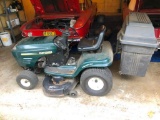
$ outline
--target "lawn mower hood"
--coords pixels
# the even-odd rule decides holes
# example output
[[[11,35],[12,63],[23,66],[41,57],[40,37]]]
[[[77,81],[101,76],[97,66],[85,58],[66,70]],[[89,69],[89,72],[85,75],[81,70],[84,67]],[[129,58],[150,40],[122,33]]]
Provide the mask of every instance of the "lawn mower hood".
[[[49,14],[57,12],[68,13],[79,13],[80,11],[79,0],[30,0],[32,4],[34,7],[35,11],[37,15]]]

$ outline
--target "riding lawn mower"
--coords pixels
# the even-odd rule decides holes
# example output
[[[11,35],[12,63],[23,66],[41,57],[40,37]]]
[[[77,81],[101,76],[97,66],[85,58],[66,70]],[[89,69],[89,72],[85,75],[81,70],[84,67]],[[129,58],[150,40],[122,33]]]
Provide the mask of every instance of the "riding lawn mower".
[[[20,66],[22,66],[25,70],[20,73],[17,78],[17,82],[19,86],[23,88],[28,90],[32,89],[37,85],[38,81],[38,77],[33,71],[37,69],[44,69],[45,77],[43,83],[43,90],[46,95],[51,96],[60,96],[69,95],[73,97],[77,96],[77,92],[74,89],[80,81],[81,88],[85,91],[84,92],[90,95],[97,96],[102,96],[107,94],[111,90],[112,86],[112,75],[110,71],[107,67],[111,65],[113,61],[113,54],[111,46],[109,42],[104,40],[104,36],[106,29],[104,25],[99,28],[99,35],[91,38],[83,38],[79,43],[77,48],[80,53],[80,56],[73,57],[71,53],[69,48],[68,37],[70,34],[68,29],[73,29],[66,26],[65,25],[65,29],[59,29],[64,34],[61,36],[37,37],[29,37],[22,40],[14,47],[12,52],[14,57],[15,57]]]

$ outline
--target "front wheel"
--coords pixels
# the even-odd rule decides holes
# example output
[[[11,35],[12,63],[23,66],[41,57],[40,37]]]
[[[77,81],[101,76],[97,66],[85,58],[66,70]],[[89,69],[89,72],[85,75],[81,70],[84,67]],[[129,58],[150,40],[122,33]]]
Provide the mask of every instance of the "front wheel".
[[[31,89],[35,88],[35,87],[38,83],[38,78],[35,73],[32,72],[27,70],[22,71],[17,77],[16,80],[18,85],[22,88],[27,90],[31,90]]]
[[[110,91],[112,87],[112,74],[109,69],[100,69],[96,68],[98,69],[88,69],[83,72],[80,79],[80,83],[81,87],[85,93],[86,93],[93,96],[103,96],[110,92]]]

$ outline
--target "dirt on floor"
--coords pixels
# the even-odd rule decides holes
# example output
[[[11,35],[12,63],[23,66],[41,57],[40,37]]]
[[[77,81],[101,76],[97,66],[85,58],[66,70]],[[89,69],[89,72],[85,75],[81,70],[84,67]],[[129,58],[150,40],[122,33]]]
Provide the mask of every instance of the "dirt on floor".
[[[159,120],[160,116],[160,67],[160,63],[151,63],[145,77],[140,77],[122,76],[118,74],[120,61],[114,61],[113,65],[109,68],[112,72],[113,76],[113,87],[110,93],[103,97],[95,97],[85,94],[79,86],[75,89],[78,91],[78,97],[76,98],[65,97],[59,98],[46,97],[43,93],[42,88],[42,82],[44,78],[44,75],[38,75],[39,79],[39,82],[35,89],[29,91],[21,89],[16,82],[16,77],[22,69],[17,63],[11,54],[11,49],[14,46],[0,48],[0,110],[0,120],[36,120],[34,119],[43,120],[76,120],[74,119],[88,120],[92,119],[93,120],[116,119],[125,120],[148,120],[152,119],[155,120]]]

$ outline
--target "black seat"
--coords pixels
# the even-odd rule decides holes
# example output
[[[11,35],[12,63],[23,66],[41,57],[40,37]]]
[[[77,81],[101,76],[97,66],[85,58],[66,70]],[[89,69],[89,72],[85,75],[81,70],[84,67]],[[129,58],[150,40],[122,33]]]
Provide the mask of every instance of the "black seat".
[[[94,51],[99,49],[104,38],[105,30],[106,32],[106,28],[103,24],[100,28],[100,32],[101,31],[99,35],[99,36],[96,37],[91,39],[92,38],[87,38],[89,39],[85,38],[81,39],[81,40],[78,45],[78,51],[85,52],[90,51]]]

